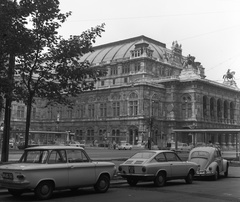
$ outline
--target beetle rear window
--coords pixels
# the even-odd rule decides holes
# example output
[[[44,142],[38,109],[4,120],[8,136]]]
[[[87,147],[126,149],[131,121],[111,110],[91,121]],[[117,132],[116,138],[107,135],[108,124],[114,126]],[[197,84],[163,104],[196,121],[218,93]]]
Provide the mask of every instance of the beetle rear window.
[[[203,158],[208,159],[210,155],[208,152],[204,151],[194,151],[191,155],[191,159],[194,158]]]

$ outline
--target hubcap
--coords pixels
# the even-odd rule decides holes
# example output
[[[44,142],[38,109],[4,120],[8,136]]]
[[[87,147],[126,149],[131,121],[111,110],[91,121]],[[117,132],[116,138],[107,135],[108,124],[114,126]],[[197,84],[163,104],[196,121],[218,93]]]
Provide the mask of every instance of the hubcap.
[[[41,190],[41,193],[45,195],[49,192],[49,187],[46,185],[44,185]]]

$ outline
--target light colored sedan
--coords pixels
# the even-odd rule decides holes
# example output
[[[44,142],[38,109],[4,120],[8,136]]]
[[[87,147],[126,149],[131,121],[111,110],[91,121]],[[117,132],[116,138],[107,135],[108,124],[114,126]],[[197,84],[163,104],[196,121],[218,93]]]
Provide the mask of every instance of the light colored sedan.
[[[130,158],[118,167],[119,175],[126,179],[130,186],[134,186],[140,181],[153,181],[156,186],[165,186],[166,181],[176,179],[185,179],[186,183],[191,184],[193,180],[194,174],[197,172],[198,166],[196,163],[183,161],[180,158],[175,152],[168,150],[151,150],[147,151],[144,151],[137,153]]]
[[[196,176],[211,176],[214,180],[218,179],[220,174],[224,174],[225,177],[229,176],[228,175],[228,170],[229,164],[227,160],[222,157],[221,151],[219,147],[211,146],[199,146],[201,147],[197,147],[193,148],[189,154],[189,156],[188,160],[192,162],[194,162],[200,165],[200,170],[197,171]]]
[[[54,190],[68,189],[75,190],[81,187],[85,187],[94,186],[95,191],[102,193],[107,191],[110,185],[110,181],[116,173],[116,167],[114,163],[110,162],[93,162],[89,157],[83,148],[79,147],[63,146],[42,146],[38,147],[26,148],[18,163],[0,165],[0,185],[8,189],[9,193],[17,197],[27,191],[34,191],[37,198],[42,200],[51,198]]]
[[[131,150],[132,149],[132,145],[128,143],[122,143],[124,144],[120,144],[118,147],[119,150]]]

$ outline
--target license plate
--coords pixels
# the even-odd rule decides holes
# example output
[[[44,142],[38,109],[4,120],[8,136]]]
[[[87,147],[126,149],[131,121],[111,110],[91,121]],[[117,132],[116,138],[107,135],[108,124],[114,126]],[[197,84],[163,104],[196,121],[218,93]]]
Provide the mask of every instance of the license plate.
[[[13,174],[11,173],[2,172],[4,173],[2,175],[3,179],[13,180]]]
[[[129,173],[131,174],[135,173],[135,170],[133,166],[129,166]]]

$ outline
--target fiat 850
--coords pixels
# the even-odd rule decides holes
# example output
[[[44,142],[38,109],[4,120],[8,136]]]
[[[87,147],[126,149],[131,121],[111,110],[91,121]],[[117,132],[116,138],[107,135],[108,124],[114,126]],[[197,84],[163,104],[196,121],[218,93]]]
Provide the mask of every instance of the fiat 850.
[[[175,152],[168,150],[152,150],[148,151],[144,151],[137,153],[120,165],[118,169],[119,175],[126,179],[130,186],[134,186],[140,181],[153,181],[155,185],[160,187],[165,185],[166,181],[176,179],[185,179],[186,183],[191,184],[193,180],[194,174],[197,172],[198,166],[196,163],[183,161],[180,158]]]

